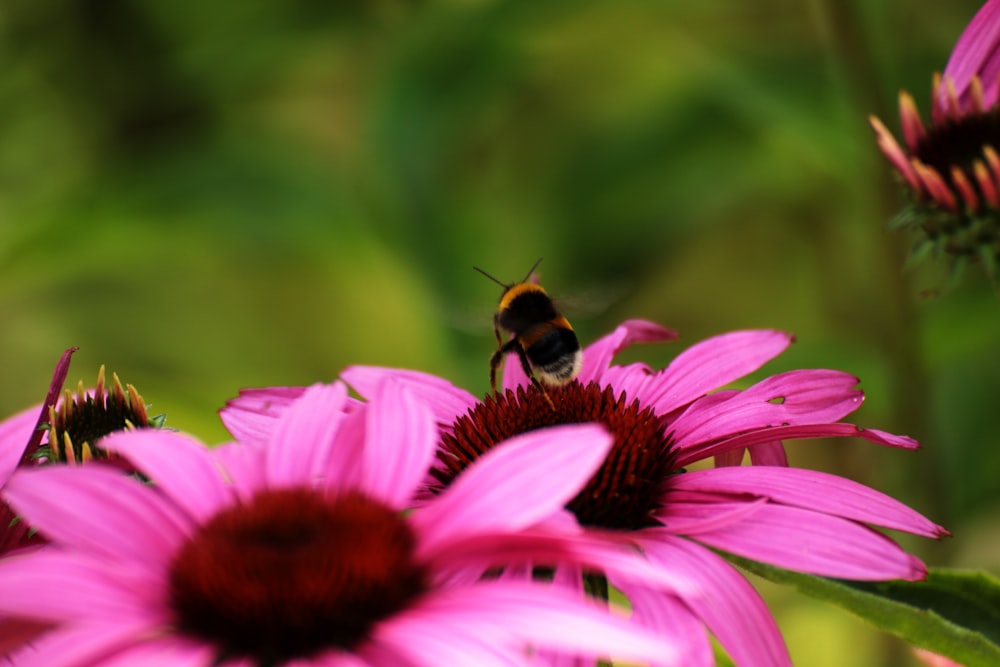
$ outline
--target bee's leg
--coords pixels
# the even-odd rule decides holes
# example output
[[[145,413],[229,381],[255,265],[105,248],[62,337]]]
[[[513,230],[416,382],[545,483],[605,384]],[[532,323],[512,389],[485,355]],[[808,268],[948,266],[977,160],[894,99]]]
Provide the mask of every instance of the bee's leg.
[[[495,394],[497,390],[496,385],[496,378],[498,369],[502,367],[504,360],[506,354],[517,349],[523,356],[523,353],[516,339],[514,339],[505,344],[501,344],[491,357],[490,362],[490,375],[491,389]],[[526,357],[522,362],[526,363]],[[499,330],[497,333],[499,339]]]
[[[555,405],[547,393],[543,385],[537,379],[531,366],[525,351],[519,344],[515,348],[524,371],[532,383],[540,392],[553,411],[556,410]],[[516,340],[510,342],[517,342]]]

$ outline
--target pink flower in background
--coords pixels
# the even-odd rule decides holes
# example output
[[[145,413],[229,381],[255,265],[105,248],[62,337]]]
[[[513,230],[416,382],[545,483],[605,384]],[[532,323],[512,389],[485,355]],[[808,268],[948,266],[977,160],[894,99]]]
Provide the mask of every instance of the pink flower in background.
[[[886,126],[875,115],[868,118],[876,134],[879,148],[902,178],[913,200],[912,207],[899,218],[899,223],[923,231],[927,247],[956,257],[983,260],[991,269],[1000,254],[1000,157],[996,151],[1000,141],[1000,122],[997,115],[998,89],[1000,82],[1000,0],[989,0],[968,25],[955,46],[942,76],[934,76],[930,123],[925,125],[910,94],[902,90],[899,97],[900,121],[904,145],[900,145]]]
[[[564,424],[598,422],[614,435],[615,443],[600,469],[566,506],[586,529],[636,545],[654,565],[698,584],[698,595],[664,591],[606,572],[608,583],[626,593],[639,620],[661,631],[680,632],[696,642],[687,664],[713,664],[706,625],[739,666],[790,664],[782,639],[759,595],[735,569],[711,550],[717,549],[789,569],[847,579],[920,579],[926,574],[923,564],[869,524],[937,538],[947,532],[894,499],[850,480],[819,472],[787,467],[783,440],[856,436],[880,444],[907,449],[918,447],[912,439],[838,421],[857,409],[864,398],[853,375],[831,370],[797,370],[770,376],[742,390],[720,389],[760,368],[790,345],[791,336],[777,331],[738,331],[706,340],[682,352],[665,368],[657,371],[643,364],[612,365],[612,358],[629,344],[673,338],[673,333],[649,322],[629,321],[585,349],[580,381],[547,390],[556,410],[528,382],[517,363],[507,364],[503,393],[480,400],[440,378],[413,371],[366,367],[350,367],[342,377],[366,398],[388,377],[405,385],[432,409],[442,432],[436,462],[427,485],[427,498],[446,490],[473,463],[506,438]],[[711,457],[728,466],[685,472],[684,467]],[[556,579],[578,587],[580,579],[565,572],[556,572]],[[737,467],[746,450],[758,465]]]
[[[673,578],[663,577],[638,556],[564,527],[541,530],[593,473],[611,446],[611,437],[598,425],[571,426],[521,435],[486,455],[444,492],[414,511],[402,515],[433,457],[438,432],[431,412],[398,382],[388,380],[373,389],[373,401],[362,405],[350,400],[342,383],[299,391],[268,424],[266,442],[228,445],[211,451],[185,435],[156,429],[114,434],[101,443],[153,479],[152,486],[103,466],[59,467],[16,472],[8,484],[4,497],[51,541],[52,546],[0,560],[0,614],[56,624],[18,663],[54,667],[76,665],[264,666],[529,665],[534,651],[591,658],[606,656],[682,665],[682,643],[660,638],[566,590],[543,583],[474,576],[511,561],[572,562],[581,567],[604,566],[670,587]]]

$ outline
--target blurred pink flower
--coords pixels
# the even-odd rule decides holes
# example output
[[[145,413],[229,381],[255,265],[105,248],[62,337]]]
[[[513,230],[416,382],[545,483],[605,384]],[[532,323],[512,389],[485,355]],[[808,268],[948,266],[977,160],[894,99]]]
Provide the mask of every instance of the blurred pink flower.
[[[528,382],[518,363],[506,364],[503,393],[479,399],[441,378],[414,371],[357,366],[347,369],[342,377],[365,398],[389,377],[406,386],[432,409],[442,432],[436,462],[427,486],[428,498],[460,479],[462,471],[506,438],[562,424],[597,422],[606,425],[616,440],[602,467],[566,506],[586,529],[636,545],[656,566],[699,585],[697,595],[657,590],[606,571],[607,581],[627,595],[639,620],[663,632],[681,632],[697,643],[686,664],[712,664],[711,648],[703,626],[707,626],[738,665],[788,665],[789,657],[773,620],[753,587],[713,549],[803,572],[850,579],[922,579],[924,564],[867,524],[938,538],[946,531],[894,499],[848,479],[810,470],[788,468],[782,440],[854,436],[892,447],[916,449],[915,440],[838,421],[862,405],[856,377],[833,370],[797,370],[770,376],[742,390],[720,389],[758,369],[789,346],[792,337],[779,331],[737,331],[706,340],[682,352],[665,368],[657,371],[641,363],[614,366],[611,359],[629,344],[674,338],[674,333],[650,322],[629,321],[585,349],[579,382],[547,390],[556,410]],[[724,467],[686,472],[684,467],[710,457]],[[745,450],[757,466],[737,468]],[[557,579],[578,586],[580,578],[557,572]],[[265,393],[250,393],[241,400],[261,401]],[[556,475],[560,463],[545,464]],[[257,424],[267,431],[266,418]]]
[[[609,656],[679,665],[680,647],[573,593],[547,584],[478,576],[514,559],[604,567],[669,586],[671,581],[634,554],[571,530],[537,528],[576,494],[606,455],[612,439],[599,425],[579,425],[525,434],[486,454],[447,490],[417,509],[402,515],[433,459],[438,431],[431,411],[391,378],[373,389],[373,399],[363,405],[349,399],[343,383],[297,390],[270,422],[264,440],[209,449],[185,435],[159,429],[112,434],[101,443],[153,479],[153,486],[101,466],[62,467],[17,471],[7,485],[5,498],[52,542],[51,546],[0,561],[0,613],[57,625],[16,663],[56,667],[74,665],[256,666],[529,665],[534,651],[593,658]]]
[[[875,115],[868,118],[876,134],[879,148],[902,178],[913,199],[913,205],[899,220],[901,224],[915,227],[922,231],[932,247],[956,257],[984,260],[991,269],[1000,254],[1000,160],[996,149],[1000,142],[1000,123],[997,112],[1000,63],[1000,0],[990,0],[979,11],[965,29],[955,46],[942,76],[934,75],[930,124],[925,125],[910,94],[901,90],[899,98],[899,111],[905,147],[901,146],[885,125]]]

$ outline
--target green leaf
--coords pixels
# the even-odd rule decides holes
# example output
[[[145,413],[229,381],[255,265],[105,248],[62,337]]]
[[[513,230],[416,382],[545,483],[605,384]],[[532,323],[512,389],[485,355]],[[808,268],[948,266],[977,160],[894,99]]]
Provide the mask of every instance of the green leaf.
[[[968,667],[1000,665],[1000,579],[984,572],[943,569],[932,569],[924,582],[891,581],[877,582],[839,580],[793,572],[725,554],[726,558],[748,571],[772,582],[793,586],[806,595],[836,604],[881,629],[897,636],[909,643],[950,658]]]

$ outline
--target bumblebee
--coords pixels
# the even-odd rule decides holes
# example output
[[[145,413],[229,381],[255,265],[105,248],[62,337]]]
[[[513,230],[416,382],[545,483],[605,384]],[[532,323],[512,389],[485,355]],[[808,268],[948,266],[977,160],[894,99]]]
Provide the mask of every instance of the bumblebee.
[[[506,284],[477,267],[473,268],[504,288],[494,319],[494,332],[499,346],[490,359],[490,376],[491,388],[495,393],[497,372],[507,353],[513,352],[517,354],[523,369],[534,385],[540,389],[548,402],[553,405],[540,382],[550,386],[561,386],[571,381],[579,374],[582,363],[582,353],[577,337],[570,324],[557,310],[553,301],[542,287],[528,280],[542,260],[539,259],[521,282]],[[505,343],[502,338],[501,329],[513,337]]]

